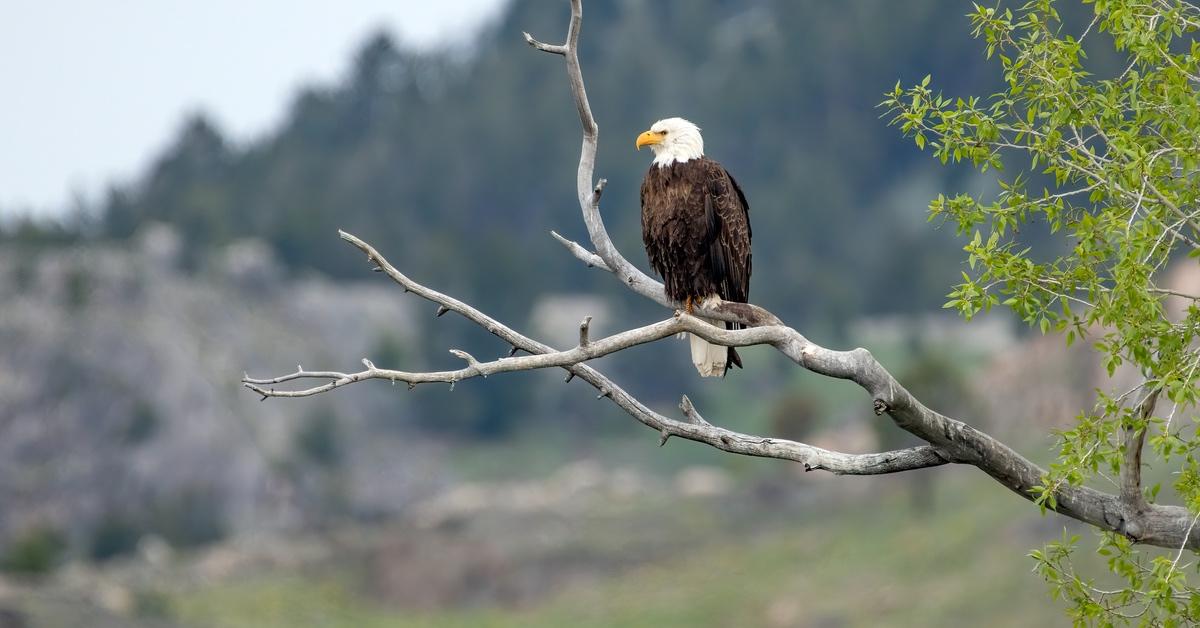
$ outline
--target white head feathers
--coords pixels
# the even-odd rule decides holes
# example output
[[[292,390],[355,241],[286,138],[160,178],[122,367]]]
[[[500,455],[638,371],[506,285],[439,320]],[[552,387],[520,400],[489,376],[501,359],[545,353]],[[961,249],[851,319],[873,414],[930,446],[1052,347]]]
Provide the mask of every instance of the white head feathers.
[[[646,142],[655,154],[653,163],[661,167],[678,162],[682,163],[694,159],[698,159],[704,155],[703,142],[699,127],[684,118],[673,117],[657,121],[650,128],[647,134],[657,135],[659,140],[655,142]]]

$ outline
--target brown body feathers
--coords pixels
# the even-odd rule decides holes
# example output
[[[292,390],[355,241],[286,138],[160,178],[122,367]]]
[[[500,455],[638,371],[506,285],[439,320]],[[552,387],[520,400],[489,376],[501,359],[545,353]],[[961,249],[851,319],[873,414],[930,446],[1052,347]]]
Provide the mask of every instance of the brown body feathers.
[[[703,299],[715,295],[726,301],[747,302],[751,269],[751,230],[748,214],[749,206],[742,191],[731,175],[716,161],[701,157],[663,166],[652,164],[644,179],[641,189],[643,239],[651,267],[663,278],[668,297],[679,302]],[[741,361],[734,348],[729,348],[729,365],[741,366]],[[737,324],[727,324],[727,328],[739,328]]]

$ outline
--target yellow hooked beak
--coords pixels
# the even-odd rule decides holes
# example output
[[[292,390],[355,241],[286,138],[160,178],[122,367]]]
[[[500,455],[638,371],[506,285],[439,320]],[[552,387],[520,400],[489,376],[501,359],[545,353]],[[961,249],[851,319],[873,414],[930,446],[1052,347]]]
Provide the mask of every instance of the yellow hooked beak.
[[[639,151],[644,146],[661,144],[666,133],[647,130],[639,135],[636,140],[636,147]]]

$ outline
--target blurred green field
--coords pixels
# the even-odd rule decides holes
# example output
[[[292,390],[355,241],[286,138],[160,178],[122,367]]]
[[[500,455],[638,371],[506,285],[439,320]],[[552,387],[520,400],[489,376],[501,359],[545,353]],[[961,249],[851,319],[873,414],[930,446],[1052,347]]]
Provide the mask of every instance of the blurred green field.
[[[1032,568],[1027,551],[1060,536],[1066,520],[1050,515],[1042,518],[1033,507],[968,469],[957,469],[936,489],[935,511],[914,515],[906,483],[887,479],[861,495],[788,513],[786,518],[765,510],[761,516],[774,521],[756,526],[734,516],[698,534],[668,514],[662,528],[642,520],[647,537],[671,538],[676,525],[688,542],[671,550],[670,556],[585,585],[569,586],[536,603],[516,608],[483,608],[412,613],[361,596],[361,578],[348,566],[307,574],[269,574],[179,592],[168,598],[172,616],[187,623],[232,628],[302,626],[573,626],[578,628],[597,626],[1050,626],[1070,623]],[[616,526],[588,526],[592,544],[613,543]],[[1084,548],[1079,561],[1080,569],[1101,567]],[[862,482],[858,479],[834,479],[836,483]],[[684,518],[702,516],[703,506]]]

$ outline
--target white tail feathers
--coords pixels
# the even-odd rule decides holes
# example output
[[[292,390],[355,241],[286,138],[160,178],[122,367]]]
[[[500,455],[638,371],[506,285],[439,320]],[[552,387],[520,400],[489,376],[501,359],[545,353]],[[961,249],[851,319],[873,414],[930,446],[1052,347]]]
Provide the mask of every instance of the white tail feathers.
[[[729,351],[728,347],[710,343],[692,334],[688,334],[690,345],[692,361],[701,376],[706,377],[723,377],[726,371]],[[724,325],[719,321],[710,319],[700,318],[706,322],[717,326]]]

